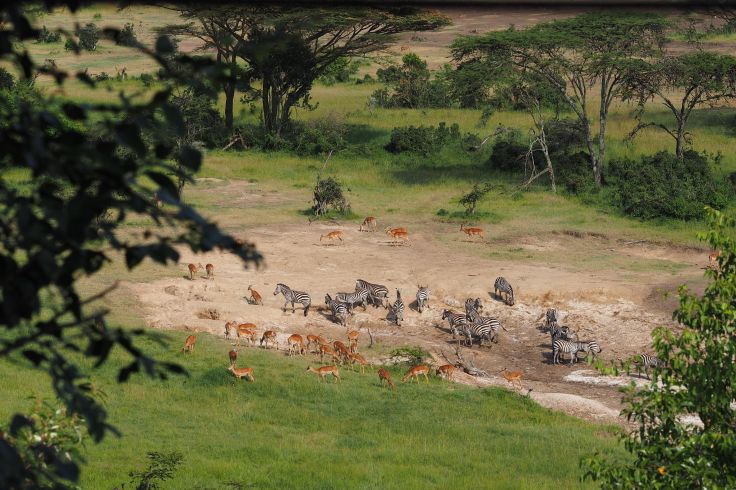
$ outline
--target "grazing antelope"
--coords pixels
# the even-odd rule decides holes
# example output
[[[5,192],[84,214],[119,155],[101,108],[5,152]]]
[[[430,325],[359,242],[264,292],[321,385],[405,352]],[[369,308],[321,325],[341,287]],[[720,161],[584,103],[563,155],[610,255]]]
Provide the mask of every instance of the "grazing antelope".
[[[395,387],[391,379],[390,373],[384,368],[380,368],[378,371],[379,381],[382,386],[384,380],[386,380],[390,389],[393,390]]]
[[[438,377],[445,376],[448,381],[450,381],[454,373],[455,367],[451,364],[444,364],[446,365],[439,366],[436,371],[436,376]]]
[[[357,351],[358,342],[359,336],[359,332],[355,330],[348,332],[348,334],[349,348],[351,353],[356,353]]]
[[[248,341],[252,345],[254,345],[256,341],[256,325],[252,323],[244,323],[236,326],[235,329],[237,338],[236,345],[240,347],[241,337]]]
[[[484,239],[484,231],[482,228],[476,227],[464,227],[464,224],[461,224],[460,229],[460,231],[465,233],[471,239],[473,235],[478,236],[482,239]]]
[[[391,239],[393,239],[392,243],[395,244],[399,242],[399,240],[403,240],[404,242],[405,243],[410,244],[409,239],[408,232],[404,231],[394,230],[390,230],[386,233],[393,238]]]
[[[185,343],[185,345],[182,349],[182,353],[186,352],[193,353],[197,338],[195,335],[191,335],[186,338]]]
[[[269,343],[275,344],[277,351],[278,349],[278,344],[277,337],[275,332],[271,330],[264,331],[264,333],[260,341],[260,345],[263,346],[265,341],[265,347],[268,348]]]
[[[336,365],[332,365],[330,366],[325,366],[315,369],[310,366],[307,367],[307,371],[316,373],[319,377],[320,381],[324,380],[325,376],[331,374],[335,378],[336,382],[341,382],[339,371]]]
[[[424,376],[427,383],[428,383],[428,379],[429,367],[425,365],[419,365],[411,369],[402,379],[402,383],[411,378],[416,379],[417,383],[420,383],[418,378],[421,374]]]
[[[259,304],[263,307],[263,301],[261,296],[256,290],[252,289],[252,285],[249,285],[248,289],[250,292],[251,297],[250,300],[251,303],[256,305]]]
[[[386,227],[384,231],[385,231],[387,235],[388,233],[390,236],[391,232],[408,232],[408,230],[404,227],[395,227],[397,228]]]
[[[350,351],[346,345],[340,341],[338,340],[333,342],[333,346],[335,350],[339,355],[342,359],[343,362],[350,358]]]
[[[228,354],[229,355],[230,365],[233,366],[234,366],[237,360],[237,358],[238,354],[236,350],[230,350]]]
[[[292,352],[299,354],[304,355],[305,349],[302,335],[297,334],[293,334],[287,339],[289,350],[288,355],[292,356]]]
[[[316,335],[312,334],[308,334],[306,337],[307,341],[306,349],[310,352],[312,352],[310,349],[312,345],[318,346],[322,343],[319,342],[319,337]]]
[[[365,218],[360,226],[359,231],[364,231],[364,227],[366,231],[375,231],[377,227],[377,222],[376,218],[372,216],[369,216]]]
[[[209,263],[207,265],[206,263],[205,269],[207,274],[207,278],[210,279],[214,279],[214,268],[213,264]]]
[[[523,375],[523,371],[507,371],[505,368],[501,375],[515,388],[522,390],[521,380]]]
[[[351,363],[351,370],[354,370],[355,363],[358,363],[360,366],[360,374],[364,374],[365,370],[365,366],[370,366],[365,358],[361,355],[357,353],[348,353],[348,357]]]
[[[342,231],[332,231],[325,235],[321,235],[320,238],[320,243],[325,238],[329,239],[333,243],[335,239],[339,239],[340,243],[344,243],[343,237],[344,235]]]
[[[188,268],[190,275],[190,280],[193,280],[195,274],[204,268],[201,263],[196,264],[190,263],[189,265],[188,263]]]
[[[253,372],[253,368],[236,368],[233,364],[228,369],[236,378],[241,379],[244,377],[250,381],[254,382]]]
[[[709,267],[712,269],[717,269],[718,267],[718,259],[721,255],[721,251],[717,250],[709,254]]]
[[[341,361],[340,357],[336,351],[328,344],[320,344],[319,348],[320,362],[324,362],[324,356],[327,355],[331,356],[332,360],[335,362],[339,362]]]

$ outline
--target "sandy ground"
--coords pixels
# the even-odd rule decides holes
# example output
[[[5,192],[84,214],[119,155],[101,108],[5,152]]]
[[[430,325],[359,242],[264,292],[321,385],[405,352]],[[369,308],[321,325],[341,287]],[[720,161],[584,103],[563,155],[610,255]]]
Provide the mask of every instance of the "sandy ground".
[[[518,264],[483,258],[476,247],[494,247],[489,243],[472,243],[452,225],[436,222],[408,225],[411,235],[411,246],[393,246],[382,232],[359,232],[356,226],[343,226],[345,244],[320,243],[319,236],[335,229],[335,225],[298,223],[243,230],[243,235],[254,241],[265,256],[266,264],[261,270],[244,269],[235,256],[224,252],[197,256],[184,252],[178,268],[172,268],[171,277],[146,283],[124,283],[143,305],[147,325],[157,328],[188,330],[223,335],[225,321],[254,322],[261,332],[269,328],[278,331],[281,350],[286,348],[286,337],[292,333],[319,333],[333,339],[345,339],[346,329],[334,323],[323,307],[325,294],[353,290],[357,278],[389,286],[392,302],[398,287],[406,304],[413,303],[418,284],[429,286],[432,293],[429,306],[422,314],[409,309],[400,328],[387,321],[384,308],[357,309],[348,324],[350,329],[360,329],[362,352],[373,362],[386,362],[386,353],[396,346],[421,345],[444,363],[442,352],[454,359],[451,333],[440,316],[445,308],[462,313],[465,297],[480,297],[487,315],[497,317],[505,328],[497,345],[462,349],[463,355],[492,376],[484,381],[462,374],[456,381],[479,385],[508,385],[499,373],[504,369],[523,371],[523,392],[543,405],[594,421],[620,422],[620,386],[636,378],[613,379],[600,377],[584,363],[552,365],[549,335],[541,330],[542,316],[548,307],[558,308],[562,323],[578,330],[581,340],[596,340],[604,348],[601,357],[611,361],[641,352],[650,352],[650,332],[655,326],[672,325],[671,314],[676,299],[662,299],[661,291],[673,291],[680,282],[701,283],[703,251],[648,244],[631,244],[610,240],[602,245],[593,237],[576,238],[561,234],[554,240],[544,240],[544,246],[568,249],[595,246],[607,253],[630,257],[647,257],[687,264],[687,268],[677,273],[640,273],[633,279],[614,270],[574,271],[557,264]],[[311,294],[313,305],[306,318],[300,310],[282,312],[284,298],[272,294],[278,282]],[[503,275],[516,287],[516,305],[509,307],[492,297],[492,284],[497,276]],[[186,266],[190,262],[215,265],[215,278],[209,281],[202,275],[190,281]],[[265,305],[259,307],[246,302],[249,284],[263,295]],[[541,247],[539,239],[530,237],[517,244],[522,247]],[[380,348],[367,350],[369,328]],[[223,339],[223,351],[231,347]]]

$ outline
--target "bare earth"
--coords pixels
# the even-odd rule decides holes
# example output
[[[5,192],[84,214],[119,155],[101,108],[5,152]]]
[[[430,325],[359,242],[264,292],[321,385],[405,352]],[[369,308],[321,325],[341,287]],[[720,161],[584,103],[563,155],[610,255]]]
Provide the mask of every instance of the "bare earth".
[[[600,253],[636,258],[653,258],[688,265],[676,274],[670,272],[623,275],[614,270],[577,271],[554,264],[511,263],[485,258],[482,252],[495,246],[490,242],[472,243],[452,224],[431,221],[422,223],[394,223],[409,227],[411,246],[393,246],[382,232],[359,232],[356,225],[343,225],[345,244],[320,244],[319,236],[338,227],[324,224],[302,222],[241,231],[264,253],[266,264],[261,270],[244,269],[235,256],[224,252],[197,256],[182,251],[182,260],[168,278],[146,283],[124,283],[143,305],[147,326],[165,329],[178,329],[223,335],[225,321],[254,322],[261,332],[268,329],[279,331],[280,350],[286,349],[286,337],[293,333],[319,333],[331,339],[345,339],[346,329],[332,322],[328,311],[323,311],[325,294],[353,290],[357,278],[387,285],[392,303],[398,287],[406,305],[413,304],[418,283],[431,287],[430,307],[421,314],[410,308],[400,328],[387,321],[384,308],[357,309],[348,324],[350,329],[360,329],[362,353],[374,363],[387,362],[386,355],[394,346],[421,345],[443,363],[442,352],[453,358],[452,336],[441,316],[444,309],[462,312],[465,298],[480,297],[488,315],[497,317],[505,328],[497,345],[463,349],[464,356],[492,375],[490,382],[461,374],[456,381],[480,385],[507,385],[500,373],[504,368],[523,371],[524,391],[541,404],[590,420],[620,422],[620,385],[639,378],[612,379],[598,376],[585,363],[552,365],[549,335],[540,329],[544,312],[551,307],[558,308],[562,324],[578,329],[580,340],[597,340],[603,349],[601,357],[610,361],[642,352],[650,352],[650,331],[657,326],[672,325],[671,314],[677,300],[662,298],[662,291],[673,292],[682,281],[702,285],[703,251],[637,243],[629,244],[610,239],[553,235],[552,239],[524,238],[517,246],[538,250],[547,247],[577,252],[594,248]],[[284,298],[272,295],[278,282],[311,294],[313,304],[306,318],[300,310],[283,312]],[[515,286],[516,304],[510,308],[493,297],[491,284],[501,274]],[[207,281],[202,274],[190,282],[186,266],[189,262],[215,265],[215,278]],[[250,305],[246,300],[249,284],[263,295],[265,306]],[[367,350],[369,327],[379,348]],[[223,351],[231,347],[223,339]]]

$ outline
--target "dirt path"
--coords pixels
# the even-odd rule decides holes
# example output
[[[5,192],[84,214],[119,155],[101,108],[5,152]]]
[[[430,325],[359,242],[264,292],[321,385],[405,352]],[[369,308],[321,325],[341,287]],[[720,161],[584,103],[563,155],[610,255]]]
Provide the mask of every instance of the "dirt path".
[[[660,300],[660,290],[672,290],[681,282],[697,283],[702,275],[702,251],[608,241],[604,252],[622,257],[651,257],[687,266],[677,272],[621,274],[615,270],[575,271],[575,267],[552,264],[509,263],[485,258],[478,252],[493,244],[467,242],[454,225],[432,222],[410,226],[412,246],[393,246],[382,232],[359,232],[356,227],[344,227],[345,245],[319,244],[319,236],[336,228],[329,225],[300,223],[247,230],[247,235],[265,255],[266,265],[260,270],[244,270],[233,254],[217,253],[200,256],[182,253],[182,262],[169,278],[146,283],[125,283],[144,306],[147,325],[158,328],[194,330],[223,335],[225,320],[256,323],[261,331],[269,328],[280,332],[282,347],[288,334],[319,332],[333,339],[343,338],[346,331],[316,307],[324,305],[324,294],[353,290],[357,278],[388,285],[392,302],[398,287],[406,304],[413,302],[417,284],[429,285],[432,292],[429,308],[422,314],[409,309],[401,328],[387,322],[384,308],[357,309],[348,326],[361,329],[361,345],[368,343],[367,327],[382,347],[377,351],[364,351],[378,361],[394,346],[420,345],[436,355],[453,353],[451,334],[441,316],[444,309],[462,312],[465,297],[481,297],[486,314],[497,317],[505,328],[497,345],[463,351],[494,378],[480,382],[463,374],[461,382],[507,385],[499,373],[504,368],[524,371],[524,386],[540,404],[592,420],[617,421],[620,396],[616,383],[602,382],[584,365],[551,365],[549,336],[539,328],[543,314],[550,307],[558,308],[562,324],[578,329],[581,340],[594,339],[603,347],[602,358],[612,360],[649,350],[651,329],[671,323],[672,300]],[[278,282],[310,293],[314,305],[306,318],[300,313],[282,312],[283,298],[272,295]],[[502,274],[516,287],[516,304],[510,308],[492,297],[492,281]],[[595,237],[568,237],[560,233],[556,243],[545,239],[546,246],[560,247],[573,253],[590,246]],[[185,263],[214,263],[215,280],[189,279]],[[245,299],[250,284],[264,297],[265,306],[250,305]],[[517,244],[522,247],[539,247],[540,239],[531,236]]]

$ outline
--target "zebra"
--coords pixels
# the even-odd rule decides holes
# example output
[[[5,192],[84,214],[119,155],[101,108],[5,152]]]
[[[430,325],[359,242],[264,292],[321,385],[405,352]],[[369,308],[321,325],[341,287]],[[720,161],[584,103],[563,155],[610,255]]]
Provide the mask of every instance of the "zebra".
[[[367,299],[369,295],[369,291],[366,289],[361,289],[351,293],[337,293],[334,300],[344,303],[348,306],[348,311],[354,309],[355,305],[361,305],[365,311],[366,307]]]
[[[325,299],[325,303],[330,309],[332,313],[333,318],[337,321],[343,326],[347,326],[347,320],[349,312],[346,304],[336,300],[332,299],[329,294],[326,294]]]
[[[369,283],[369,282],[359,279],[356,283],[355,291],[357,292],[363,289],[367,289],[370,293],[368,295],[372,302],[375,306],[377,301],[380,301],[381,306],[386,306],[388,299],[388,291],[387,287],[382,285]],[[386,304],[384,304],[384,299],[386,300]]]
[[[556,324],[558,320],[557,314],[557,310],[555,309],[548,309],[546,312],[546,318],[545,325],[548,327],[553,324]]]
[[[552,343],[553,355],[553,364],[559,363],[559,358],[561,353],[566,353],[570,354],[570,366],[577,360],[577,353],[580,352],[592,353],[594,358],[596,354],[603,351],[595,341],[582,342],[576,341],[569,341],[558,339]]]
[[[549,325],[549,332],[551,336],[551,341],[553,342],[558,339],[570,341],[577,341],[577,334],[569,329],[569,327],[565,326],[559,326],[555,321]]]
[[[391,307],[392,312],[397,326],[400,326],[400,322],[403,321],[404,305],[400,295],[400,291],[397,289],[396,291],[397,299]]]
[[[287,304],[291,303],[293,313],[295,310],[294,306],[296,302],[303,305],[304,316],[306,317],[311,303],[311,299],[308,293],[293,290],[284,284],[278,283],[274,292],[274,295],[283,294],[285,301],[282,311],[286,311]]]
[[[489,342],[498,343],[498,332],[499,328],[503,328],[498,319],[491,317],[481,317],[476,310],[472,309],[467,317],[471,321],[465,325],[465,331],[472,333],[477,337],[479,337],[481,346],[484,338],[488,339]]]
[[[665,365],[663,361],[656,357],[652,355],[646,354],[640,354],[635,357],[633,361],[639,368],[643,367],[646,373],[647,379],[651,379],[649,372],[651,368],[661,368]]]
[[[452,312],[448,310],[444,310],[442,316],[442,320],[448,320],[452,333],[454,339],[459,331],[459,327],[461,327],[467,323],[467,319],[466,315],[459,314]]]
[[[424,308],[427,304],[429,297],[430,293],[430,289],[427,287],[423,287],[419,286],[419,288],[416,294],[416,298],[417,308],[420,313],[422,313]]]
[[[507,305],[512,306],[514,305],[514,294],[513,289],[509,282],[503,277],[499,277],[495,280],[494,287],[494,292],[498,298],[502,299]],[[501,293],[505,294],[506,297],[504,298]]]
[[[473,300],[472,298],[468,298],[465,302],[465,306],[466,316],[469,316],[471,310],[478,312],[483,308],[479,297]]]

